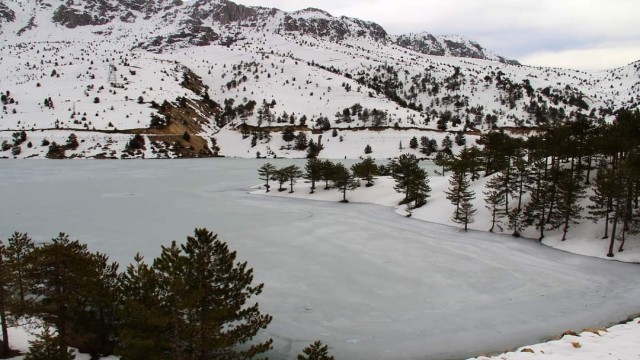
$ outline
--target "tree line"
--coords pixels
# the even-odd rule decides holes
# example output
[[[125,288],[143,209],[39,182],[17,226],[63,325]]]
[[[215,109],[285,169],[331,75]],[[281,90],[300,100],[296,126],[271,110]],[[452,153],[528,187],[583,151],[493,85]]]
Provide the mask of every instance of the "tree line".
[[[0,317],[2,329],[1,357],[10,357],[18,354],[11,349],[8,327],[33,323],[42,326],[42,332],[30,345],[26,360],[65,360],[75,358],[68,345],[95,357],[117,354],[122,359],[251,359],[271,349],[274,340],[254,341],[254,337],[272,321],[272,317],[261,312],[258,303],[252,299],[263,291],[264,284],[254,284],[253,271],[245,262],[236,262],[236,252],[230,250],[227,244],[207,229],[197,229],[182,245],[174,241],[168,246],[162,246],[161,254],[148,264],[140,254],[120,273],[118,263],[110,262],[105,254],[90,251],[87,246],[63,233],[46,243],[36,245],[26,233],[15,232],[6,242],[0,241]],[[333,359],[328,353],[328,347],[318,341],[305,348],[299,359]]]
[[[608,257],[614,256],[615,241],[619,240],[618,252],[624,251],[625,238],[640,231],[640,112],[621,110],[612,124],[597,125],[581,115],[571,122],[552,121],[540,127],[537,132],[527,137],[511,136],[500,130],[486,133],[476,142],[483,147],[465,147],[456,155],[439,153],[435,162],[451,174],[447,198],[457,207],[453,219],[466,225],[475,211],[469,203],[475,195],[468,184],[479,179],[482,171],[489,178],[483,192],[486,207],[491,215],[491,231],[505,227],[515,236],[519,236],[525,228],[534,228],[538,233],[538,237],[541,241],[548,230],[562,230],[562,241],[568,240],[571,229],[584,218],[603,225],[603,239],[609,239]]]
[[[374,186],[374,176],[392,176],[396,182],[394,189],[405,196],[400,204],[407,204],[411,208],[417,208],[425,204],[431,190],[427,171],[419,166],[419,161],[414,154],[403,154],[386,165],[378,165],[370,156],[353,165],[350,169],[341,163],[335,163],[330,160],[323,160],[315,158],[308,158],[303,170],[295,164],[279,168],[270,163],[263,164],[258,170],[259,179],[265,182],[266,193],[271,189],[270,181],[275,181],[279,183],[278,191],[286,191],[284,184],[288,184],[290,194],[294,192],[294,185],[300,177],[310,182],[310,193],[313,194],[316,190],[316,184],[324,181],[324,189],[337,188],[343,195],[341,202],[347,202],[347,192],[360,186],[360,180],[366,182],[365,187]]]

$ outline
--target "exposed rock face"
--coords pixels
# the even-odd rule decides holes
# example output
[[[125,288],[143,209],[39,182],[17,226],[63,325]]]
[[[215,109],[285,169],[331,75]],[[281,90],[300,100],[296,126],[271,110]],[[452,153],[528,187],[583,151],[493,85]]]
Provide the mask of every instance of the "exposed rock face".
[[[75,28],[81,26],[102,25],[118,20],[127,23],[133,23],[140,17],[146,19],[160,19],[165,24],[180,24],[172,27],[172,33],[148,37],[139,46],[160,53],[166,45],[177,46],[205,46],[215,43],[228,46],[239,40],[234,33],[218,28],[222,26],[240,23],[267,31],[308,35],[336,42],[351,38],[369,39],[373,41],[383,43],[392,42],[399,46],[429,55],[465,57],[498,61],[508,64],[518,64],[517,61],[506,59],[483,48],[477,43],[461,37],[451,36],[435,36],[427,33],[404,35],[396,37],[389,36],[383,27],[375,23],[347,17],[335,17],[323,10],[312,8],[286,13],[276,9],[240,5],[228,0],[191,0],[187,2],[180,0],[67,0],[54,11],[53,21],[68,28]],[[15,20],[15,13],[5,4],[4,0],[0,0],[0,24]]]
[[[397,45],[417,52],[429,55],[444,56],[446,52],[444,48],[434,36],[430,34],[423,34],[423,37],[414,37],[405,35],[399,36],[396,40]]]
[[[105,0],[87,0],[81,5],[72,6],[73,2],[68,3],[71,5],[62,5],[57,8],[53,16],[53,21],[69,28],[74,28],[79,26],[96,25],[103,25],[112,21],[116,16],[119,11],[119,9]]]
[[[0,1],[0,27],[3,22],[11,22],[15,21],[15,15],[14,11],[8,8],[4,3]]]
[[[429,55],[444,56],[448,55],[451,56],[500,61],[507,64],[520,65],[517,61],[504,58],[485,49],[476,42],[457,36],[436,36],[426,33],[403,35],[396,37],[395,42],[397,45],[414,51]]]
[[[300,11],[287,14],[284,19],[282,25],[282,29],[286,32],[298,32],[302,34],[315,36],[323,38],[327,38],[333,41],[340,41],[349,36],[361,38],[367,36],[377,41],[386,41],[387,37],[386,31],[379,25],[375,23],[346,17],[335,18],[325,11],[313,8],[309,8]]]

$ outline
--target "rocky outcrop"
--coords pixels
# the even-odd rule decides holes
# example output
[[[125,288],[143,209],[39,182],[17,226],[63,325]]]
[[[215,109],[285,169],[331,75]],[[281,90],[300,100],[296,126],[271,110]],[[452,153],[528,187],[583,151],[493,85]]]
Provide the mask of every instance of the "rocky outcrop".
[[[443,56],[449,56],[471,58],[498,61],[506,64],[519,65],[517,61],[505,58],[485,49],[476,42],[459,36],[437,36],[427,33],[402,35],[395,38],[395,43],[399,46],[421,53],[428,55]]]
[[[0,2],[0,29],[2,28],[2,24],[6,22],[11,22],[15,21],[15,12],[7,7],[4,3],[5,2]]]
[[[375,23],[346,17],[335,18],[325,11],[313,8],[309,8],[297,12],[289,13],[285,16],[282,25],[282,29],[286,32],[297,32],[304,35],[310,35],[328,39],[332,41],[341,41],[350,36],[360,38],[368,37],[376,41],[386,41],[387,37],[386,31],[379,25]]]

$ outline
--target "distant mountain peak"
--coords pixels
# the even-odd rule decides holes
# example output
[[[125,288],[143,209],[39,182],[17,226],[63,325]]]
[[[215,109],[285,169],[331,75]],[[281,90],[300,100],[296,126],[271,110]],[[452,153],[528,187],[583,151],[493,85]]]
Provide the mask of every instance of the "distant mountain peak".
[[[462,57],[498,61],[506,64],[519,65],[516,60],[507,59],[497,54],[482,47],[476,42],[459,35],[440,35],[436,36],[426,32],[422,32],[396,36],[395,43],[399,46],[410,49],[414,51],[428,55]]]

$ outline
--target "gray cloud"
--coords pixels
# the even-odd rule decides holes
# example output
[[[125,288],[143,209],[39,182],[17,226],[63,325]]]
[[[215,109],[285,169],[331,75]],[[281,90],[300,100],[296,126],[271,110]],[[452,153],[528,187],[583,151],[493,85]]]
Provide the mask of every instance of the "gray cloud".
[[[579,53],[584,55],[588,53],[603,58],[598,63],[603,67],[619,66],[640,59],[640,54],[633,49],[640,49],[640,1],[634,0],[481,0],[341,0],[236,0],[241,4],[275,7],[288,11],[312,7],[321,8],[337,16],[344,15],[377,22],[393,34],[427,31],[436,34],[459,34],[477,41],[504,56],[535,61],[544,53],[546,60],[538,65],[548,65],[552,54],[565,55]],[[564,63],[557,65],[578,68],[594,67],[593,62],[582,64],[579,55],[569,64]]]

